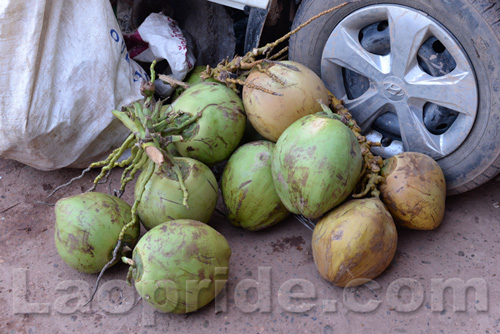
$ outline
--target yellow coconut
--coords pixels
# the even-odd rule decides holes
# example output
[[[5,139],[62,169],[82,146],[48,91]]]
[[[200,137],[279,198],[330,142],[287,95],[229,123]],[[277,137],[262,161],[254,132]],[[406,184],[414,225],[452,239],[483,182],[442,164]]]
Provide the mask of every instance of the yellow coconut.
[[[334,209],[324,216],[315,227],[312,238],[312,248],[314,261],[321,276],[335,285],[340,287],[361,285],[377,277],[388,267],[394,256],[397,244],[397,231],[393,219],[381,201],[377,198],[369,198],[367,199],[358,199],[349,201]]]
[[[255,70],[247,77],[243,91],[243,102],[249,121],[259,134],[272,141],[276,141],[284,130],[294,122],[304,116],[323,110],[318,100],[328,105],[328,92],[320,77],[307,67],[299,63],[291,61],[283,61],[263,65],[266,70],[262,71]]]
[[[432,230],[438,227],[441,223],[443,219],[445,211],[446,185],[444,174],[438,163],[425,154],[413,152],[406,152],[394,156],[384,161],[384,166],[382,169],[382,174],[387,180],[380,186],[381,198],[386,205],[397,225],[411,229],[426,230]]]

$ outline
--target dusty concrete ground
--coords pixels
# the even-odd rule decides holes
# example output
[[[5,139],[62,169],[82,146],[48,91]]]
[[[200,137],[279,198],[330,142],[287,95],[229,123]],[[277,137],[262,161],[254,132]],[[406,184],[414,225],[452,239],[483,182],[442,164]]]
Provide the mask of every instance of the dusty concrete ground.
[[[41,172],[15,162],[0,160],[0,333],[297,333],[500,333],[500,267],[497,262],[500,257],[500,177],[467,194],[448,198],[445,220],[438,230],[430,232],[400,231],[397,253],[391,266],[368,287],[345,289],[334,287],[319,276],[313,262],[310,243],[311,232],[291,217],[277,226],[258,233],[251,233],[231,226],[216,214],[211,225],[226,236],[233,250],[230,275],[225,295],[197,312],[187,315],[168,315],[155,312],[140,299],[133,289],[125,284],[126,265],[118,265],[107,272],[95,298],[89,306],[82,306],[94,286],[96,275],[81,274],[70,268],[59,258],[53,242],[54,226],[53,207],[39,203],[78,193],[88,188],[95,171],[49,200],[45,196],[56,186],[79,174],[78,170]],[[111,180],[116,188],[118,173]],[[130,188],[123,198],[130,201]],[[108,191],[104,185],[97,190]]]

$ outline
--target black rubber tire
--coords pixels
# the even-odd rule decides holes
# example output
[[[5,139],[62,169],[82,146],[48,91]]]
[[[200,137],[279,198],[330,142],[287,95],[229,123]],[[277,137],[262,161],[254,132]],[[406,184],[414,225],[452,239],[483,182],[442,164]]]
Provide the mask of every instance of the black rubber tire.
[[[446,177],[449,195],[461,193],[473,189],[495,177],[500,171],[500,2],[496,0],[389,0],[347,0],[348,4],[340,9],[316,20],[291,37],[289,54],[291,59],[307,66],[320,75],[320,67],[322,52],[328,38],[335,27],[345,17],[358,9],[375,4],[400,4],[422,11],[437,20],[453,34],[465,50],[473,66],[478,83],[479,97],[479,105],[475,122],[469,135],[461,146],[449,155],[438,161]],[[296,15],[293,26],[294,28],[323,11],[346,1],[344,0],[303,0]]]

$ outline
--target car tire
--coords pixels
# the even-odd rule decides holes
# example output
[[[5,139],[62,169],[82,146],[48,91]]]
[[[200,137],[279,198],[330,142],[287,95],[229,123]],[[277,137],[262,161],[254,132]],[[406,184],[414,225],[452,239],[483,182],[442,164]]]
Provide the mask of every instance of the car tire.
[[[323,51],[332,33],[340,22],[356,11],[367,10],[368,6],[394,5],[412,9],[435,20],[450,33],[464,52],[470,63],[474,73],[477,92],[477,106],[475,117],[467,134],[456,149],[436,159],[442,168],[446,178],[449,195],[462,193],[472,189],[494,178],[500,171],[500,3],[495,0],[457,0],[453,1],[441,0],[347,0],[347,4],[338,10],[317,19],[291,36],[289,44],[289,58],[307,66],[320,75],[322,71],[322,59]],[[293,29],[321,12],[344,2],[344,0],[303,0],[294,19]],[[321,77],[326,84],[332,78]]]

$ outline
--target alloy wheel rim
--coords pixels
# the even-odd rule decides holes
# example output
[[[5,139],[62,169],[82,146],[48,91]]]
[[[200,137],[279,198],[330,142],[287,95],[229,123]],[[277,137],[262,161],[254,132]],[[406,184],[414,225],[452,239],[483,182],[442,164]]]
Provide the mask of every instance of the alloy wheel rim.
[[[321,63],[321,75],[327,87],[337,98],[342,99],[370,141],[382,142],[382,146],[373,148],[373,152],[385,158],[404,151],[414,151],[424,153],[436,159],[445,157],[457,149],[466,139],[473,127],[478,107],[478,89],[474,71],[465,51],[451,33],[437,21],[422,12],[409,7],[397,5],[373,5],[357,10],[340,21],[329,37],[323,51]],[[346,74],[356,79],[349,82],[364,81],[363,88],[358,90],[356,96],[352,96]]]

